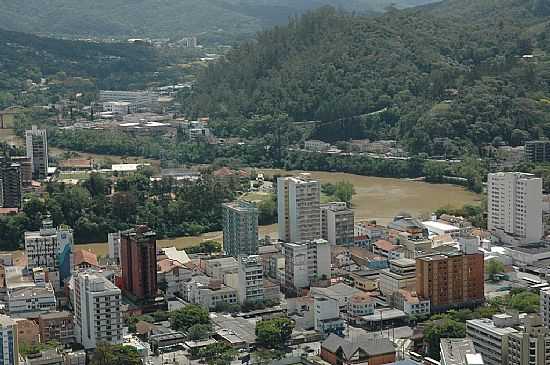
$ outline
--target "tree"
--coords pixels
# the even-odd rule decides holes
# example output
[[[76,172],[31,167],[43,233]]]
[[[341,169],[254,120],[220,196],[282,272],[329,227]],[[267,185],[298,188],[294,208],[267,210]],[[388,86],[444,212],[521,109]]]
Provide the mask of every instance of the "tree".
[[[495,259],[490,259],[486,264],[485,268],[490,280],[495,281],[496,279],[496,275],[499,274],[503,273],[505,268],[503,263]]]
[[[236,355],[236,351],[231,347],[223,343],[213,343],[191,353],[193,356],[198,357],[204,360],[207,364],[212,365],[229,365]]]
[[[211,326],[208,324],[195,324],[188,329],[187,334],[188,338],[191,340],[195,341],[207,338],[209,335],[211,330]]]
[[[263,320],[256,323],[256,334],[258,343],[264,348],[275,349],[283,348],[290,338],[294,325],[293,321],[287,318],[280,317],[268,320]]]
[[[222,249],[221,243],[216,241],[211,240],[207,240],[200,243],[199,246],[195,246],[188,249],[186,249],[187,253],[203,253],[210,254],[218,252],[221,252],[221,247]]]
[[[258,223],[261,225],[268,225],[277,222],[277,206],[275,194],[271,194],[269,198],[265,199],[258,203],[258,212],[259,210],[258,219]]]
[[[94,172],[89,176],[87,180],[84,181],[83,185],[90,193],[92,197],[103,195],[107,192],[108,183],[104,176],[99,173]]]
[[[509,299],[507,304],[511,308],[521,312],[531,313],[535,313],[539,311],[540,299],[539,295],[525,290],[521,292],[516,294],[511,293],[511,297]]]
[[[92,365],[141,365],[141,358],[138,352],[134,347],[121,345],[111,345],[106,343],[102,343],[98,345],[90,363]]]
[[[334,194],[338,201],[345,202],[349,205],[351,205],[351,201],[354,194],[355,194],[355,190],[353,185],[349,182],[346,181],[336,182],[336,188]]]
[[[200,305],[190,304],[172,313],[171,317],[172,323],[172,329],[183,331],[187,331],[191,326],[199,324],[210,325],[210,320],[208,310]]]
[[[323,185],[322,183],[321,189],[324,194],[328,196],[332,196],[335,194],[336,190],[336,185],[331,183],[324,183]]]
[[[465,324],[452,319],[446,314],[439,319],[433,320],[429,322],[424,331],[424,340],[428,346],[428,355],[438,361],[440,357],[440,338],[463,338],[466,334],[466,328]]]

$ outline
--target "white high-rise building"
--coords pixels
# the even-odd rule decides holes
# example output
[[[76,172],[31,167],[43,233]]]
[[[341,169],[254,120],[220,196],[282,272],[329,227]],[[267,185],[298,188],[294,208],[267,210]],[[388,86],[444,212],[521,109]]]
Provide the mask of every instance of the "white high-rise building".
[[[63,283],[65,279],[70,276],[73,266],[73,250],[74,246],[73,233],[72,229],[67,226],[63,226],[53,229],[51,220],[45,220],[40,231],[32,232],[25,232],[24,238],[25,242],[25,250],[28,260],[27,267],[30,269],[41,267],[46,269],[51,272],[59,272],[59,277],[62,283],[57,283],[56,287]]]
[[[329,243],[324,238],[311,241],[304,241],[296,243],[283,243],[282,246],[285,259],[285,275],[284,289],[286,293],[300,293],[302,289],[309,288],[311,281],[317,279],[330,279],[331,275],[331,256]]]
[[[43,179],[47,177],[48,171],[48,153],[47,132],[43,129],[39,129],[33,125],[31,130],[26,130],[25,134],[26,140],[26,147],[27,157],[30,159],[32,167],[32,177],[35,179]]]
[[[542,320],[545,327],[550,328],[550,287],[540,291],[540,316]]]
[[[87,349],[92,349],[96,347],[98,343],[105,342],[113,344],[119,344],[122,340],[122,320],[120,308],[121,304],[121,290],[103,276],[92,272],[81,272],[74,278],[74,310],[75,332],[77,341]]]
[[[108,254],[109,258],[115,260],[118,265],[120,263],[121,241],[121,237],[120,232],[115,232],[113,233],[109,233],[108,236]]]
[[[0,364],[7,365],[19,365],[18,346],[18,334],[16,321],[8,316],[4,315],[0,315]]]
[[[542,211],[542,179],[530,174],[515,172],[488,173],[488,229],[493,232],[498,236],[507,235],[518,239],[522,242],[531,242],[540,240],[543,234]]]
[[[314,180],[307,174],[301,174],[297,177],[293,177],[279,178],[277,182],[278,206],[278,229],[279,239],[286,242],[295,242],[307,240],[313,240],[321,238],[321,223],[320,200],[321,185],[319,181]]]

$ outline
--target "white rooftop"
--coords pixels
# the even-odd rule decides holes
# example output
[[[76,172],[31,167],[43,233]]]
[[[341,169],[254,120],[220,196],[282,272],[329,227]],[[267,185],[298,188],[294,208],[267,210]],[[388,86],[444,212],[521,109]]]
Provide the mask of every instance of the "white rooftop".
[[[435,229],[435,230],[447,232],[455,232],[460,230],[460,228],[456,226],[443,223],[435,221],[425,221],[421,223],[429,230]]]
[[[178,251],[176,247],[170,247],[166,248],[162,248],[163,251],[166,256],[170,259],[178,262],[182,264],[183,264],[187,263],[191,261],[187,254],[186,254],[185,250],[179,250]]]
[[[112,172],[130,172],[137,171],[137,169],[141,166],[150,166],[150,164],[113,164],[111,168]]]
[[[466,363],[469,365],[484,365],[484,362],[481,354],[480,353],[477,353],[473,354],[467,354],[465,355],[466,359]]]

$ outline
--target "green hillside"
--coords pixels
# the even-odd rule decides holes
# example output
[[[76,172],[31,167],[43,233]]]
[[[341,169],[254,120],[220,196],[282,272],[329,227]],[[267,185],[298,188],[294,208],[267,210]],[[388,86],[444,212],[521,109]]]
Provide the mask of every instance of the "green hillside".
[[[72,90],[78,92],[93,91],[97,88],[116,88],[120,89],[143,88],[152,80],[158,81],[163,76],[157,72],[169,61],[159,50],[144,44],[114,43],[101,43],[61,40],[41,37],[17,32],[0,30],[0,109],[9,106],[13,103],[43,103],[48,101],[27,99],[33,96],[21,92],[28,89],[27,80],[37,83],[43,78],[49,78],[49,91],[41,95],[61,95]],[[15,95],[21,96],[16,100]]]
[[[546,54],[550,51],[549,0],[452,0],[415,9],[390,12],[378,17],[354,16],[326,8],[308,14],[284,27],[278,27],[260,34],[255,42],[245,44],[228,55],[226,60],[210,67],[199,80],[190,103],[192,112],[209,114],[219,120],[240,120],[258,115],[288,114],[292,120],[323,120],[314,132],[314,137],[332,141],[354,138],[399,139],[413,152],[425,152],[433,154],[461,155],[467,152],[480,153],[482,145],[506,142],[516,146],[529,138],[550,137],[550,60]],[[384,112],[367,115],[380,109]]]
[[[72,37],[174,37],[191,34],[200,35],[204,39],[220,37],[226,39],[252,35],[264,27],[286,22],[289,16],[317,7],[329,4],[339,8],[363,12],[381,12],[389,5],[394,3],[398,6],[410,6],[433,1],[429,0],[275,0],[135,0],[97,0],[93,1],[73,0],[0,0],[0,27],[7,29],[30,33],[61,35]]]

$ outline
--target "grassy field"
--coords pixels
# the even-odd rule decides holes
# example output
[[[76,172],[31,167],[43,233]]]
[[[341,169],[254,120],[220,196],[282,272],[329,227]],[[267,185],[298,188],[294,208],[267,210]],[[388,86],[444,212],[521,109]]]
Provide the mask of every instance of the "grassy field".
[[[461,207],[465,204],[478,204],[480,196],[459,186],[447,184],[434,184],[406,179],[384,178],[332,172],[317,172],[311,171],[309,175],[323,183],[336,183],[342,181],[353,183],[356,193],[353,197],[352,204],[355,214],[356,220],[373,219],[380,223],[385,224],[392,220],[394,216],[403,213],[409,213],[414,216],[428,216],[437,209],[445,206],[456,207]],[[290,171],[271,169],[261,169],[257,172],[262,172],[267,178],[274,175],[293,176],[304,171]],[[322,203],[331,200],[325,196],[321,196]]]

